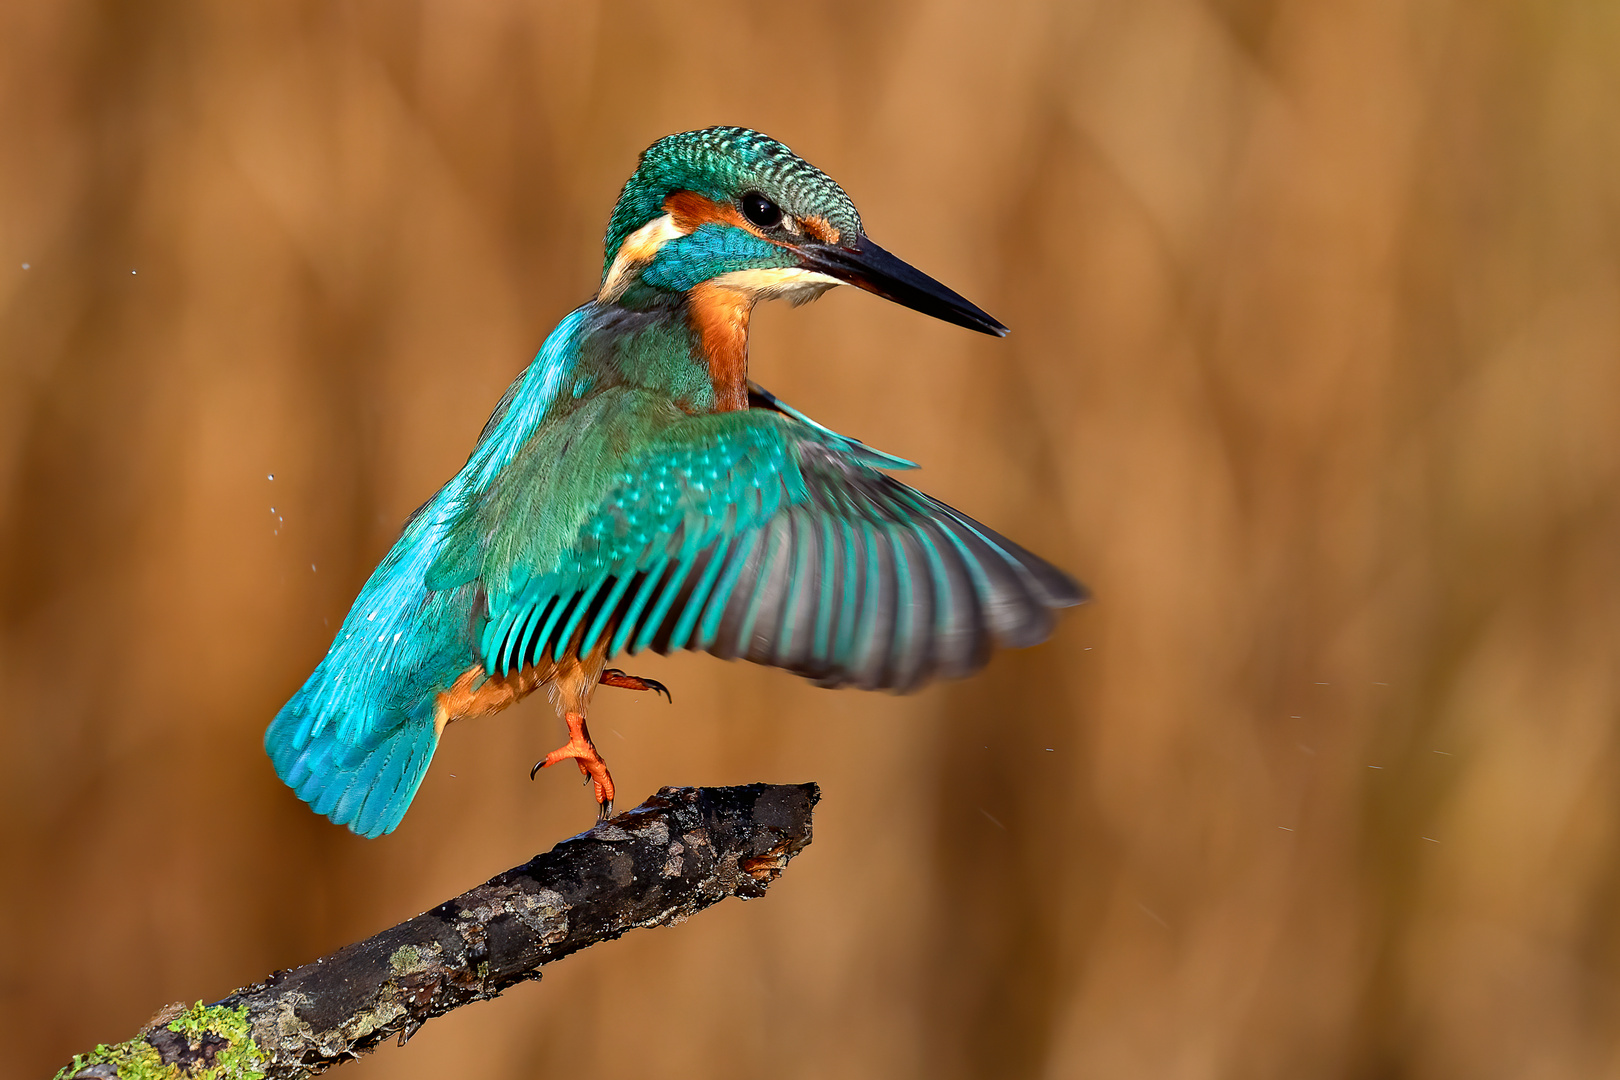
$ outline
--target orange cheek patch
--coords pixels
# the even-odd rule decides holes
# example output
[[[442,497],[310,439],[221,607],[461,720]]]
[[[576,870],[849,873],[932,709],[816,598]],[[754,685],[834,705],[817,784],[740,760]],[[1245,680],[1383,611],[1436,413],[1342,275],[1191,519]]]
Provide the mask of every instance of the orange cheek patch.
[[[841,233],[823,217],[817,216],[810,216],[798,219],[799,224],[805,234],[818,241],[830,245],[839,243]]]
[[[718,203],[698,193],[690,191],[680,191],[669,196],[663,203],[663,208],[671,217],[676,226],[684,232],[690,233],[701,225],[709,223],[718,223],[742,228],[758,235],[757,231],[747,222],[733,205]]]

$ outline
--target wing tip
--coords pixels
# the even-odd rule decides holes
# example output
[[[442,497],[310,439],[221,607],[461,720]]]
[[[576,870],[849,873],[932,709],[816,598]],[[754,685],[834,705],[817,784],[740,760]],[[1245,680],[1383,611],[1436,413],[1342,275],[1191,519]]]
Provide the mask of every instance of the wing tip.
[[[1048,592],[1048,606],[1057,609],[1063,609],[1082,605],[1090,602],[1095,598],[1092,590],[1082,582],[1057,567],[1047,564],[1048,568],[1052,571],[1055,580],[1049,583],[1043,582]]]

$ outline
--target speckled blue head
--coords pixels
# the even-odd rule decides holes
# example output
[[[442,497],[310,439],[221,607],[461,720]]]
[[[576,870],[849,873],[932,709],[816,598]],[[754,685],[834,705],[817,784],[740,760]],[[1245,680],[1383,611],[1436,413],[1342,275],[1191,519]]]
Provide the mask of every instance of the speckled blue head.
[[[776,295],[800,302],[844,281],[939,318],[988,333],[1004,334],[1007,328],[951,290],[890,255],[866,237],[859,213],[837,182],[771,137],[745,128],[717,127],[668,136],[649,146],[623,190],[608,224],[600,302],[639,308],[690,302],[695,289],[724,290],[728,310]]]
[[[742,214],[744,196],[755,192],[779,208],[788,222],[824,222],[830,229],[830,239],[855,238],[863,233],[859,214],[846,193],[831,177],[793,153],[786,145],[762,133],[739,127],[714,127],[665,136],[642,153],[636,171],[626,184],[612,214],[605,238],[604,281],[626,238],[663,215],[668,198],[689,191]]]

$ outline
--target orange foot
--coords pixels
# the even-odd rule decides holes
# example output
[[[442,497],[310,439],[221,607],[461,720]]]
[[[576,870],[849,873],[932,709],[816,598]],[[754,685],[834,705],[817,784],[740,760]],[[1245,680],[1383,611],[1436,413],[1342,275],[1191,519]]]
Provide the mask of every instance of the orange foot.
[[[571,758],[575,760],[580,770],[593,784],[596,799],[599,805],[599,818],[605,819],[613,815],[614,785],[606,765],[591,741],[583,714],[568,712],[565,718],[570,734],[569,743],[550,753],[531,769],[531,779],[543,768]]]
[[[660,693],[672,704],[672,697],[665,685],[657,681],[629,675],[619,669],[604,669],[600,677],[600,683],[607,686]]]

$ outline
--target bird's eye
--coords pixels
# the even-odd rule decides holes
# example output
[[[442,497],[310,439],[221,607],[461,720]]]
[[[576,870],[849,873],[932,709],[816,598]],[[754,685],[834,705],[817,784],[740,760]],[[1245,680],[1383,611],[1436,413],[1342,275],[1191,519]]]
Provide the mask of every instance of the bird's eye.
[[[783,212],[777,205],[758,192],[750,191],[742,197],[742,210],[747,219],[760,228],[769,229],[780,225],[783,219]]]

